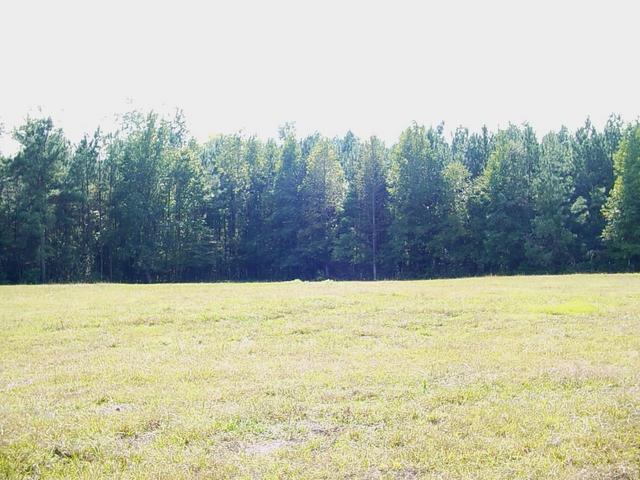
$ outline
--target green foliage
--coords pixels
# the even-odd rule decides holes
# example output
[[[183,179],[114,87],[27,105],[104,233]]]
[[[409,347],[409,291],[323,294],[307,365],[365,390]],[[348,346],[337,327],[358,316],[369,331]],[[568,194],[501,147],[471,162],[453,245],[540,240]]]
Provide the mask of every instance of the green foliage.
[[[97,131],[72,147],[50,119],[29,119],[13,133],[21,147],[15,155],[0,157],[0,282],[95,281],[157,282],[163,281],[319,278],[413,278],[523,272],[551,272],[639,268],[638,199],[635,125],[626,131],[620,117],[612,116],[600,132],[588,121],[572,135],[564,128],[544,136],[540,144],[529,125],[515,126],[493,133],[485,127],[474,133],[460,126],[447,141],[443,125],[430,129],[413,123],[389,149],[376,137],[362,141],[350,131],[343,138],[326,138],[317,133],[299,139],[292,124],[284,124],[276,141],[237,134],[215,136],[202,145],[190,138],[181,112],[168,119],[153,113],[132,112],[122,116],[119,128],[110,135]]]
[[[245,266],[245,244],[247,228],[247,211],[250,194],[251,183],[249,165],[246,159],[251,153],[252,147],[245,144],[239,135],[219,137],[205,145],[204,156],[206,164],[212,176],[213,196],[208,211],[209,222],[213,229],[217,244],[217,254],[215,272],[215,276],[230,278],[239,278]]]
[[[336,259],[341,260],[352,269],[351,276],[355,277],[377,279],[379,273],[388,274],[390,257],[389,236],[390,215],[389,208],[389,193],[386,179],[388,166],[387,151],[383,143],[375,137],[371,137],[359,150],[359,156],[351,165],[354,170],[349,186],[340,227],[340,232],[332,253]]]
[[[8,229],[12,234],[11,243],[6,249],[7,276],[10,281],[23,282],[47,281],[49,261],[56,255],[52,241],[56,234],[55,205],[59,200],[64,172],[68,154],[68,145],[61,130],[55,129],[50,118],[44,119],[27,119],[26,123],[14,131],[14,138],[20,145],[20,151],[7,162],[3,169],[10,185],[6,186],[6,212],[4,229]]]
[[[470,134],[468,128],[458,127],[454,133],[451,146],[453,160],[457,161],[464,165],[473,179],[482,173],[485,167],[492,149],[492,138],[486,126],[484,126],[479,134],[475,133]]]
[[[268,242],[269,250],[269,259],[272,266],[272,275],[276,278],[290,278],[294,276],[301,266],[296,253],[298,244],[298,233],[302,212],[301,193],[299,187],[305,174],[305,165],[302,158],[301,146],[296,138],[294,129],[292,125],[288,125],[280,131],[280,138],[283,143],[280,154],[281,158],[276,170],[273,190],[270,197],[270,208],[266,216],[268,231],[263,240]]]
[[[606,221],[606,226],[603,233],[603,238],[610,246],[615,256],[626,263],[628,267],[637,268],[640,264],[640,124],[636,123],[628,129],[614,158],[615,164],[615,182],[603,211]]]
[[[298,252],[304,265],[303,269],[310,275],[330,277],[331,250],[336,237],[339,217],[341,212],[345,194],[345,186],[344,175],[333,146],[327,139],[319,139],[314,145],[307,160],[305,176],[300,187],[302,195],[302,211],[304,216],[302,220],[302,226],[298,234]]]
[[[109,146],[107,154],[107,161],[110,166],[113,182],[109,202],[109,215],[112,222],[107,232],[111,240],[109,249],[111,276],[129,278],[139,281],[152,281],[166,264],[168,252],[164,244],[166,231],[168,196],[168,174],[174,149],[178,147],[170,137],[171,125],[159,119],[156,114],[143,115],[136,112],[125,116],[122,130],[116,133]]]
[[[603,133],[598,132],[588,119],[584,126],[577,130],[573,138],[574,183],[574,211],[578,216],[573,230],[578,238],[578,258],[583,261],[587,261],[591,267],[596,267],[604,261],[604,247],[601,240],[601,234],[605,225],[605,221],[602,210],[609,192],[613,184],[613,154],[617,149],[621,134],[621,124],[618,117],[611,117],[608,122]]]
[[[523,268],[525,259],[525,246],[530,234],[530,228],[534,213],[532,184],[538,160],[538,152],[537,143],[530,128],[526,126],[522,129],[512,125],[507,130],[499,131],[495,138],[495,148],[490,157],[482,179],[485,224],[484,245],[484,264],[490,272],[502,273],[517,271]]]
[[[200,150],[195,141],[190,141],[174,151],[170,158],[169,175],[166,187],[166,210],[167,220],[165,246],[167,253],[167,262],[172,280],[206,279],[211,268],[214,246],[214,240],[206,222],[207,205],[211,198],[210,186],[205,182],[205,172],[199,157]]]
[[[471,242],[470,207],[473,185],[470,172],[464,164],[458,161],[454,161],[445,166],[443,173],[445,184],[445,203],[448,207],[445,225],[437,239],[441,244],[440,250],[445,252],[446,269],[455,275],[459,275],[471,272],[475,263],[474,250]]]
[[[558,133],[550,133],[543,138],[540,148],[539,164],[532,185],[534,212],[531,235],[525,246],[528,263],[535,270],[546,272],[554,272],[563,267],[568,268],[575,264],[573,256],[573,247],[576,235],[571,231],[572,212],[570,203],[573,193],[572,152],[569,133],[565,128]]]
[[[442,135],[442,128],[428,130],[415,124],[402,133],[399,142],[394,148],[390,175],[391,201],[393,219],[392,230],[394,254],[399,274],[410,277],[435,275],[440,271],[441,261],[446,253],[441,244],[433,239],[443,232],[447,221],[448,207],[445,201],[446,184],[443,170],[449,158],[449,149]]]

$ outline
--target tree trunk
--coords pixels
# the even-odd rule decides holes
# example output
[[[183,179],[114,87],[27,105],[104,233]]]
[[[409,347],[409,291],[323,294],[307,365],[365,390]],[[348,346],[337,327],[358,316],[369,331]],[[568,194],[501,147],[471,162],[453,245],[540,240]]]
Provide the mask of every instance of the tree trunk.
[[[372,224],[372,266],[373,280],[376,281],[377,279],[377,274],[376,255],[377,251],[376,239],[377,235],[376,226],[376,184],[374,180],[372,183]],[[371,140],[371,151],[373,157],[374,155],[374,147],[373,140]]]
[[[41,229],[40,248],[40,261],[41,279],[41,283],[46,283],[46,268],[45,251],[44,253],[45,247],[45,229],[43,228]]]

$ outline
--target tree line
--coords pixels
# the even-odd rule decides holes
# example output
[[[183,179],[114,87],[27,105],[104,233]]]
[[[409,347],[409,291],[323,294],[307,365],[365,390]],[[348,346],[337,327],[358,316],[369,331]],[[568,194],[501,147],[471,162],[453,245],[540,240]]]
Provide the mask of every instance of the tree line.
[[[104,135],[99,129],[73,146],[49,118],[30,118],[12,132],[20,147],[15,155],[0,156],[0,283],[103,281],[138,282],[237,280],[426,278],[494,274],[635,270],[640,266],[640,123],[624,124],[618,116],[611,116],[601,131],[589,121],[572,133],[566,127],[538,138],[530,125],[512,125],[491,133],[486,127],[477,133],[461,127],[447,138],[442,125],[429,128],[416,124],[409,126],[391,147],[375,137],[360,139],[350,132],[342,138],[327,138],[317,133],[300,139],[290,123],[282,127],[276,140],[238,134],[216,136],[201,144],[189,136],[182,113],[166,119],[154,113],[132,112],[122,116],[117,131]]]

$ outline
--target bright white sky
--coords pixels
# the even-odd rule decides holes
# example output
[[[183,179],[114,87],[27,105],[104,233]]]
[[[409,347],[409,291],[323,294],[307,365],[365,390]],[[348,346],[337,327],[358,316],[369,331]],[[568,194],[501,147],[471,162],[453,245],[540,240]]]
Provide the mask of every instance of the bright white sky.
[[[612,111],[621,114],[625,120],[634,120],[640,113],[639,1],[573,1],[549,0],[364,1],[335,0],[213,1],[55,0],[2,0],[0,7],[0,120],[9,131],[29,114],[51,114],[73,141],[99,124],[112,127],[114,114],[137,108],[171,111],[177,106],[184,110],[192,133],[202,140],[215,133],[230,133],[240,130],[265,137],[277,135],[278,125],[294,120],[301,135],[317,130],[331,136],[344,134],[349,128],[362,137],[375,133],[391,143],[412,120],[429,125],[444,121],[449,130],[460,124],[476,129],[485,123],[491,128],[527,120],[541,133],[565,124],[575,129],[589,114],[598,127]]]

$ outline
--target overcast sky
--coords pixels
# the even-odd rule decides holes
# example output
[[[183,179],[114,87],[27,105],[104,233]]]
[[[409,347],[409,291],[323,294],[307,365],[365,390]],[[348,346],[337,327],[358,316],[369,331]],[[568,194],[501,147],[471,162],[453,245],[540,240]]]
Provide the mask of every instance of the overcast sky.
[[[491,128],[527,120],[541,133],[564,124],[575,129],[588,115],[600,126],[613,111],[628,121],[640,115],[640,1],[495,1],[347,1],[157,1],[43,1],[3,0],[0,5],[0,120],[8,131],[29,115],[51,114],[73,141],[99,124],[111,126],[114,115],[136,107],[164,112],[179,107],[185,111],[191,132],[201,140],[214,133],[242,131],[275,137],[279,125],[293,120],[302,135],[317,130],[330,136],[343,134],[349,129],[362,136],[376,134],[391,142],[412,120],[429,125],[444,121],[449,130],[460,124],[476,129],[485,123]]]

